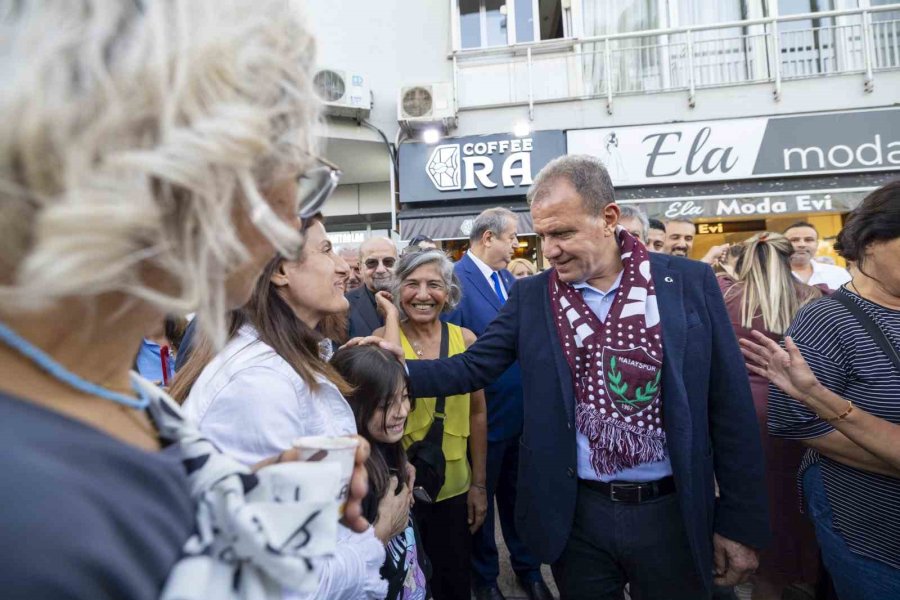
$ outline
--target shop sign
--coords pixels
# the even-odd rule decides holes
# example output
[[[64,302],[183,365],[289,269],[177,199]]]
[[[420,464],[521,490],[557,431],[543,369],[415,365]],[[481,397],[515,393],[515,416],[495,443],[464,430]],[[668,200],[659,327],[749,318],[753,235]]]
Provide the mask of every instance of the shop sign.
[[[608,128],[568,131],[568,153],[594,155],[604,161],[615,186],[634,186],[765,177],[900,169],[900,108],[797,116],[753,118],[645,126]]]
[[[642,207],[650,217],[664,219],[684,218],[691,219],[722,217],[776,216],[780,214],[803,213],[846,212],[855,207],[868,192],[864,190],[847,192],[799,192],[795,194],[718,198],[686,198],[649,202],[621,202],[625,204],[636,204]]]
[[[366,240],[367,232],[363,231],[351,231],[349,232],[329,232],[327,238],[334,244],[359,244]]]
[[[697,224],[697,235],[720,234],[766,230],[766,220],[751,220],[749,221],[719,222],[720,223],[703,223]]]
[[[405,203],[456,199],[524,195],[538,171],[549,161],[565,153],[565,137],[562,131],[541,131],[521,138],[506,134],[500,134],[447,139],[436,145],[420,143],[405,143],[400,145],[400,186],[401,202]]]

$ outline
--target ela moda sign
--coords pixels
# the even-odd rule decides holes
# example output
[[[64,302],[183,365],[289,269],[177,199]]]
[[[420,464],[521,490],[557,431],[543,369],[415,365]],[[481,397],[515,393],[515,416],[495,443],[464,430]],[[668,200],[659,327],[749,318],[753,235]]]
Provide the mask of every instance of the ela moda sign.
[[[869,190],[854,191],[785,193],[753,197],[707,198],[703,197],[671,199],[657,201],[625,202],[643,208],[649,216],[660,219],[729,217],[774,216],[781,214],[803,213],[842,212],[853,210]]]
[[[438,145],[407,143],[400,145],[400,193],[402,202],[415,202],[498,196],[524,195],[538,171],[549,161],[565,152],[565,137],[562,131],[534,132],[530,137],[519,138],[503,134],[449,139]]]
[[[900,168],[900,109],[889,109],[783,117],[757,118],[647,126],[568,131],[568,152],[572,154],[591,154],[603,160],[615,186],[630,186],[740,179],[786,175],[804,175],[843,172],[892,170]]]

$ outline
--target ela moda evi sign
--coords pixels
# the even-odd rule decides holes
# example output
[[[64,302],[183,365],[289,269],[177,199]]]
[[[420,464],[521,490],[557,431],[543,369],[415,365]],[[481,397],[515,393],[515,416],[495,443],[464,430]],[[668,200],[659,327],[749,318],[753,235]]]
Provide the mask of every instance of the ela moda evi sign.
[[[810,192],[784,193],[753,197],[670,199],[654,201],[623,202],[643,207],[649,216],[660,219],[689,218],[769,216],[796,213],[845,212],[853,209],[866,194],[866,190],[843,192]]]
[[[502,134],[444,139],[440,144],[406,143],[400,145],[400,192],[402,203],[518,195],[524,195],[539,170],[552,159],[565,153],[565,134],[561,131],[542,131],[523,138]]]
[[[568,131],[568,153],[573,154],[592,154],[604,161],[615,186],[635,186],[780,176],[900,169],[900,108],[782,117],[768,117],[644,126]]]

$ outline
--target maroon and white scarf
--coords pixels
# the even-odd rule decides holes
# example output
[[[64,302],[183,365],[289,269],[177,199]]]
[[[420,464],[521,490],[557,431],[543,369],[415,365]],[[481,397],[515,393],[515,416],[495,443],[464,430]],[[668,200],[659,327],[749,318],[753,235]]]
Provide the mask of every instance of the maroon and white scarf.
[[[575,387],[577,429],[589,439],[591,464],[597,475],[609,475],[644,463],[662,460],[665,455],[665,435],[662,425],[661,383],[663,354],[662,334],[655,290],[651,276],[648,250],[631,235],[619,226],[617,236],[623,267],[621,282],[607,317],[602,323],[574,287],[560,280],[555,269],[549,279],[551,301],[563,350],[572,373]]]

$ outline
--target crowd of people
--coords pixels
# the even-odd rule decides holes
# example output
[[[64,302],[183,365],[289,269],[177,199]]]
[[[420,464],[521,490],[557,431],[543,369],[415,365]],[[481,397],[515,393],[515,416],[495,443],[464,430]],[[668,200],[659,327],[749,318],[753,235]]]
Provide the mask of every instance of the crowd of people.
[[[312,36],[282,0],[220,0],[212,12],[201,2],[17,4],[4,15],[0,44],[9,91],[1,100],[6,118],[0,137],[0,433],[7,446],[0,461],[6,484],[0,487],[0,595],[5,598],[260,599],[285,598],[443,600],[501,600],[497,521],[518,582],[530,600],[554,598],[540,567],[549,563],[562,599],[692,600],[734,597],[734,586],[750,582],[754,600],[797,598],[868,600],[900,596],[900,181],[876,189],[847,218],[834,247],[848,268],[816,260],[820,235],[808,221],[713,247],[694,261],[695,223],[649,219],[636,205],[619,204],[604,164],[592,156],[560,156],[537,173],[526,198],[548,268],[518,256],[518,217],[501,206],[483,211],[473,222],[467,252],[454,264],[432,239],[419,235],[401,249],[392,239],[372,237],[357,247],[334,248],[321,209],[340,179],[340,169],[317,156]],[[301,455],[300,440],[319,440],[311,455]]]

